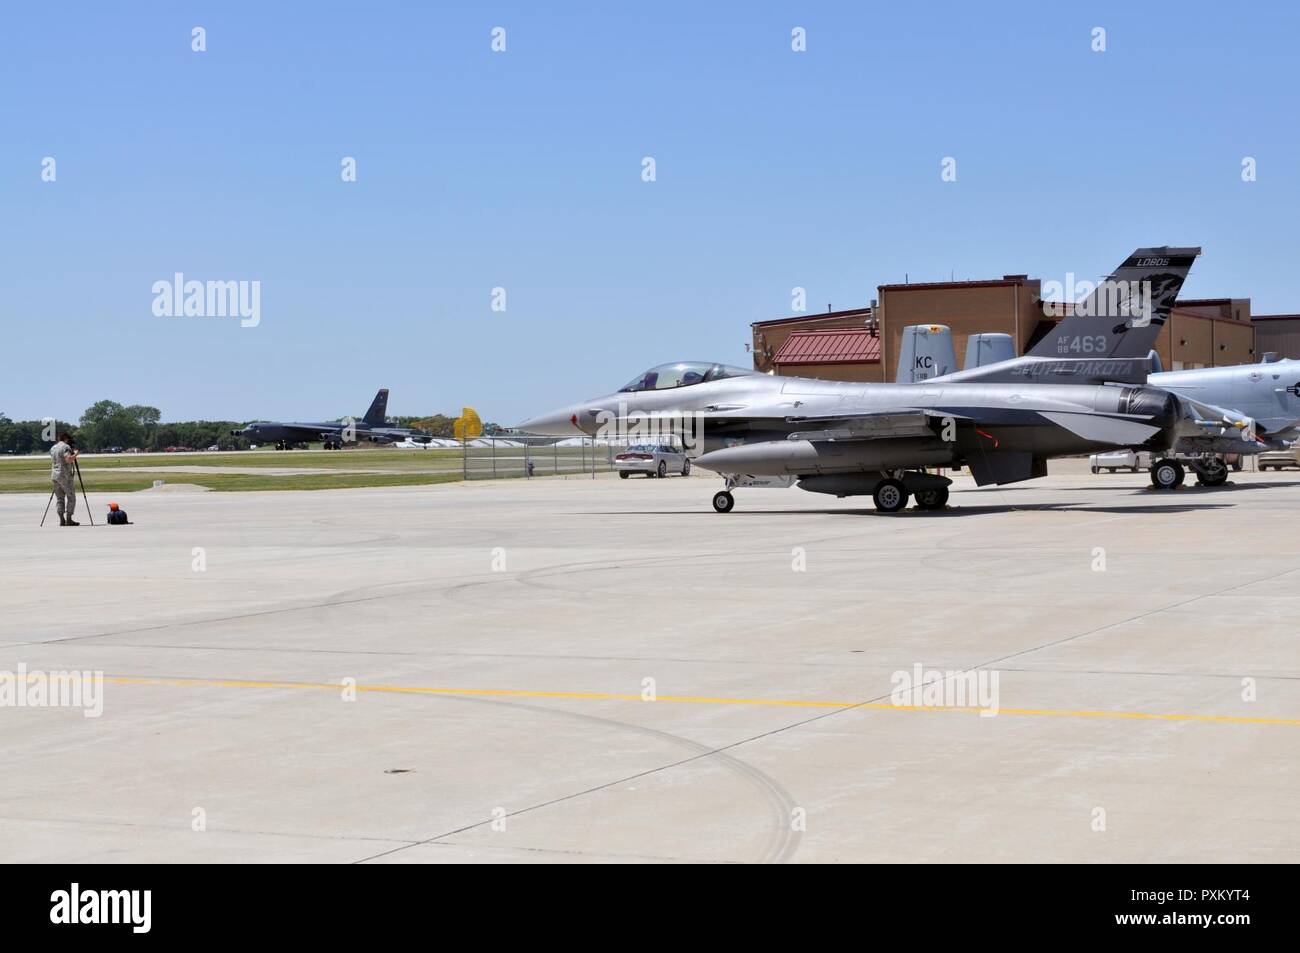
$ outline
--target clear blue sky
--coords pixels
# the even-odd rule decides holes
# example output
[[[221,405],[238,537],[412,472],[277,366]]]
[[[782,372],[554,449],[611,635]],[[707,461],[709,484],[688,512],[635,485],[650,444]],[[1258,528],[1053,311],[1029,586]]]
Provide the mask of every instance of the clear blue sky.
[[[789,314],[791,288],[806,287],[810,311],[866,305],[878,283],[1025,274],[1100,276],[1138,244],[1201,244],[1205,250],[1184,296],[1251,296],[1256,313],[1299,311],[1300,157],[1295,4],[435,3],[93,3],[6,5],[0,30],[0,317],[5,334],[0,409],[15,418],[75,418],[97,398],[157,405],[166,419],[316,418],[363,412],[377,387],[391,387],[390,414],[450,412],[467,403],[504,424],[617,386],[647,366],[682,357],[748,364],[749,322]],[[243,329],[232,319],[154,317],[151,284],[180,270],[189,278],[262,281],[261,326]],[[340,181],[340,159],[357,157],[358,182]],[[1258,159],[1258,182],[1241,182],[1242,157]],[[808,52],[792,53],[790,30],[806,27]],[[207,29],[207,52],[191,52],[191,27]],[[492,27],[507,29],[507,52],[490,51]],[[957,159],[957,182],[940,181],[942,157]],[[492,287],[507,288],[507,312],[490,310]],[[41,159],[56,157],[57,182],[41,182]],[[644,155],[656,158],[657,182],[640,180]],[[1107,52],[1090,50],[1094,26],[1107,29]]]

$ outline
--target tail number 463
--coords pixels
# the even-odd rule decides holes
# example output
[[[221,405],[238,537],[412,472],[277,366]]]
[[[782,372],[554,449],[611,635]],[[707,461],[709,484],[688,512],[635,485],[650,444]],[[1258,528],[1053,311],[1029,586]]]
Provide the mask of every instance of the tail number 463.
[[[1104,353],[1106,348],[1106,335],[1084,335],[1075,337],[1067,343],[1058,342],[1057,352],[1062,354],[1069,353],[1079,354]]]

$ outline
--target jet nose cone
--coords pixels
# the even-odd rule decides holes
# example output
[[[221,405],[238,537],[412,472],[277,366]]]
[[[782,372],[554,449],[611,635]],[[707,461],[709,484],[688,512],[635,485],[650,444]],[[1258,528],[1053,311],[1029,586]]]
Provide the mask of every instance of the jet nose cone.
[[[585,432],[579,425],[587,412],[574,404],[524,421],[515,428],[526,433],[551,436],[575,436]]]

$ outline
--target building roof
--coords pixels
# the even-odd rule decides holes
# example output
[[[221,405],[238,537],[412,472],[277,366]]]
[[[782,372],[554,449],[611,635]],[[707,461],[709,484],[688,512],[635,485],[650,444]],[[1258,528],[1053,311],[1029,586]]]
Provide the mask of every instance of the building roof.
[[[1030,284],[1028,276],[1016,275],[1010,275],[1000,279],[972,280],[937,282],[916,282],[888,284],[878,285],[878,291],[929,290],[996,287],[1004,287]]]
[[[866,329],[814,329],[793,331],[771,360],[775,364],[813,364],[876,363],[880,361],[880,337],[871,335]]]
[[[1271,315],[1252,315],[1252,321],[1265,321],[1288,320],[1300,320],[1300,314],[1273,314]]]
[[[860,317],[864,319],[870,316],[873,311],[870,307],[859,308],[819,313],[805,313],[783,318],[751,322],[751,327],[759,328],[794,323],[856,318]]]

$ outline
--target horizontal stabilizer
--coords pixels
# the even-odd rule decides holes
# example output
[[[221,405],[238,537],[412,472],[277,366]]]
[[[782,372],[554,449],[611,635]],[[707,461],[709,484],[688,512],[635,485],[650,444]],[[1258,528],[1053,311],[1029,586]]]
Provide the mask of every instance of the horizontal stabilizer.
[[[1123,446],[1139,446],[1159,432],[1160,427],[1131,420],[1083,413],[1045,412],[1041,416],[1086,440]]]

